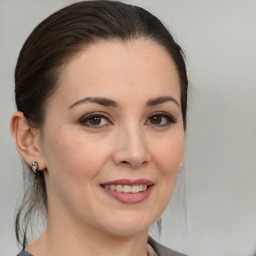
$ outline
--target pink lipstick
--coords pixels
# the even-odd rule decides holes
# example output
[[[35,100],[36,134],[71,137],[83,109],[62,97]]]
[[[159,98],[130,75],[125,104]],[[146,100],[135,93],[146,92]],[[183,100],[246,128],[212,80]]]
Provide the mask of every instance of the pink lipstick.
[[[128,203],[130,204],[135,203],[139,203],[143,201],[148,198],[154,186],[154,184],[152,181],[144,179],[133,180],[127,179],[121,179],[119,180],[115,180],[106,182],[102,184],[101,185],[102,189],[110,196],[114,198],[123,203]]]

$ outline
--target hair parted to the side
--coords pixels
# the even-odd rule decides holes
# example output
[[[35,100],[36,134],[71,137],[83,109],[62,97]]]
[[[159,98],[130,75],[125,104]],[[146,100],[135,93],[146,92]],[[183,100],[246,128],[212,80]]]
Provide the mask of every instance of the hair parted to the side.
[[[30,35],[22,47],[17,63],[15,73],[15,96],[17,109],[23,113],[29,125],[39,129],[43,126],[45,117],[45,107],[46,101],[55,91],[58,87],[59,78],[65,65],[74,56],[87,46],[101,40],[119,40],[124,42],[143,38],[151,40],[164,47],[170,55],[176,66],[180,78],[181,96],[181,107],[183,119],[184,129],[186,128],[187,97],[188,83],[186,68],[183,53],[181,48],[174,40],[170,33],[165,27],[160,20],[144,9],[139,7],[115,1],[108,1],[84,1],[73,4],[62,9],[54,13],[39,24]],[[46,187],[43,171],[37,172],[36,179],[33,172],[24,167],[25,187],[24,196],[16,216],[16,236],[17,240],[25,248],[27,244],[27,231],[30,219],[36,211],[47,213],[47,198]]]

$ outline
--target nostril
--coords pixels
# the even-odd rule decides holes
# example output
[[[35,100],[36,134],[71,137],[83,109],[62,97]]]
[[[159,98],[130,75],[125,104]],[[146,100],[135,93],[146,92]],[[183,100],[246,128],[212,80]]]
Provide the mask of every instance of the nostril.
[[[148,161],[144,161],[142,164],[142,166],[144,166],[148,164]]]
[[[125,161],[121,161],[119,164],[124,167],[129,167],[134,168],[145,167],[148,163],[148,161],[143,161],[142,163],[140,162],[133,162]]]
[[[122,161],[121,164],[124,165],[130,165],[130,163],[126,161]]]

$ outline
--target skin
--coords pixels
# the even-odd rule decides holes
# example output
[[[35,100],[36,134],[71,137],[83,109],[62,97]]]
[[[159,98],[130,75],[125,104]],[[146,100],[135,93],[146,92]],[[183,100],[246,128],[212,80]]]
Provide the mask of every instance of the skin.
[[[180,87],[178,74],[174,63],[163,47],[149,40],[139,39],[125,43],[116,41],[104,41],[96,43],[84,49],[69,62],[64,69],[57,92],[49,98],[46,107],[46,118],[43,126],[40,130],[30,129],[21,112],[15,113],[12,119],[11,128],[18,150],[28,164],[38,160],[41,171],[46,168],[45,174],[48,198],[48,223],[45,231],[39,239],[27,247],[27,251],[37,256],[52,255],[146,255],[146,246],[149,227],[158,219],[166,207],[174,191],[184,152],[184,132],[180,102]],[[122,203],[107,194],[99,184],[118,179],[146,179],[155,183],[148,198],[138,203]],[[97,97],[111,99],[117,106],[108,106],[81,100],[88,97],[92,98]],[[170,97],[167,101],[148,106],[149,101],[159,97]],[[88,118],[87,114],[96,114],[96,119]]]

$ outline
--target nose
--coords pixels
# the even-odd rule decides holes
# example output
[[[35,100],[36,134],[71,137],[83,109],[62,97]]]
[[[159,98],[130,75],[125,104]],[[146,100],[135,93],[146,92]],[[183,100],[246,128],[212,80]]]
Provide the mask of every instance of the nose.
[[[118,133],[115,140],[115,145],[113,155],[113,160],[116,165],[135,169],[137,168],[144,167],[148,164],[151,158],[148,150],[146,138],[144,133],[138,129],[129,128],[131,129],[126,128]]]

